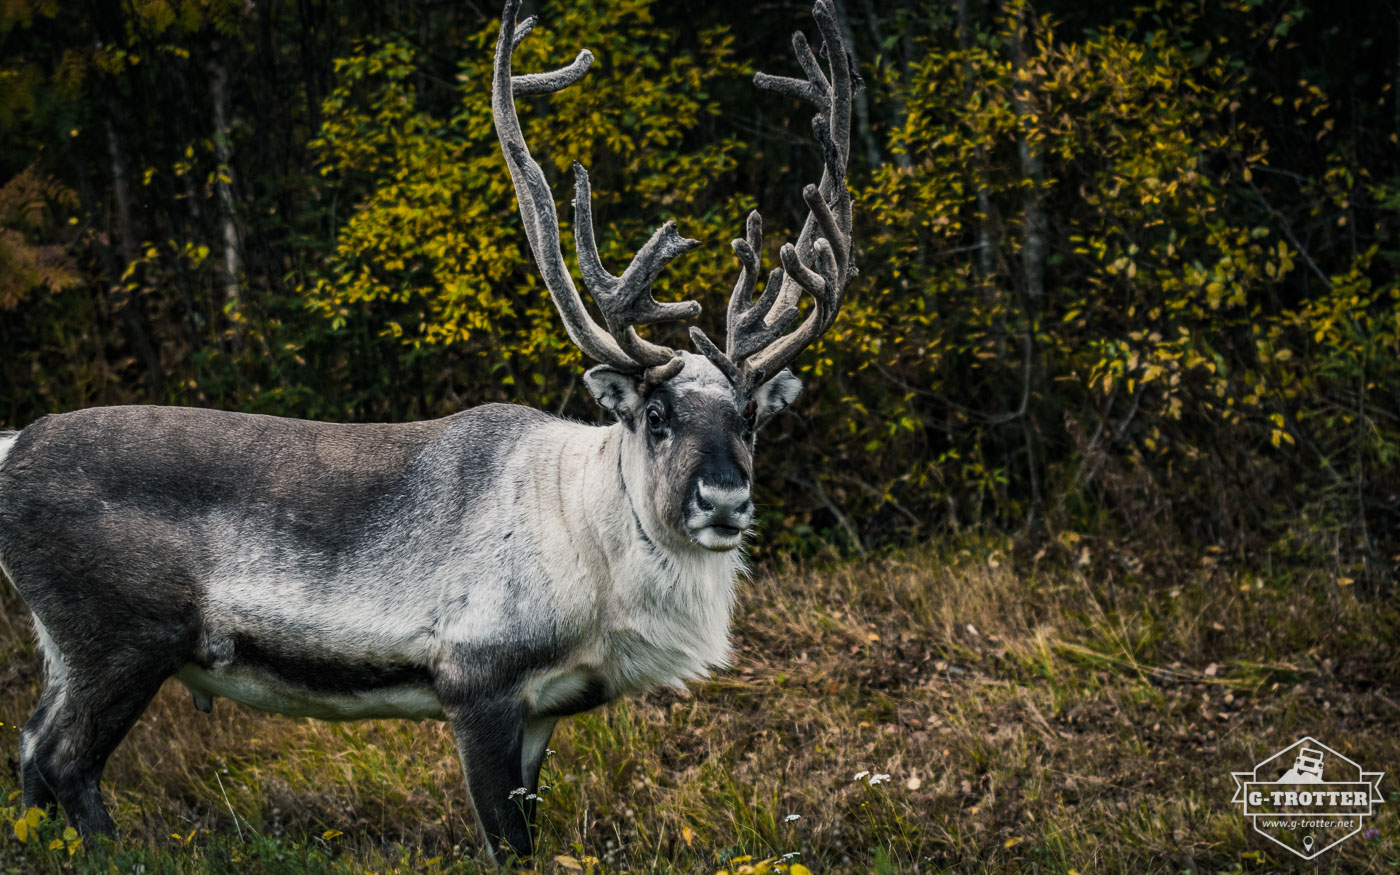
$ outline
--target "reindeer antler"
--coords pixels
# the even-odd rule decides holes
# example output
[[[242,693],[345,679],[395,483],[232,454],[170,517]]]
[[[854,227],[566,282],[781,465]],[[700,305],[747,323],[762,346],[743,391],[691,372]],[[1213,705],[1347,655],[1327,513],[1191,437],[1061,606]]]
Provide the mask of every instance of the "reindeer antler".
[[[819,185],[806,185],[802,195],[810,211],[796,244],[786,243],[779,252],[783,267],[772,270],[759,300],[753,301],[762,242],[762,222],[757,210],[748,217],[745,237],[732,242],[742,267],[728,306],[726,351],[722,353],[698,328],[691,328],[691,337],[700,351],[725,373],[739,391],[748,392],[782,369],[834,322],[849,283],[858,272],[853,262],[852,203],[846,184],[852,89],[860,85],[828,0],[817,0],[813,9],[831,75],[826,77],[802,32],[795,32],[791,43],[806,80],[756,73],[756,86],[806,101],[818,109],[811,126],[823,153],[823,173]],[[798,315],[797,304],[804,290],[815,300],[811,312],[796,330],[783,334]]]
[[[742,267],[728,306],[726,351],[721,352],[698,327],[690,329],[696,347],[720,369],[740,392],[747,393],[776,373],[833,324],[847,287],[854,276],[851,197],[846,186],[852,89],[860,85],[828,0],[817,0],[813,9],[831,76],[827,78],[801,31],[794,34],[792,44],[807,80],[757,73],[756,86],[807,101],[818,109],[811,125],[824,157],[820,185],[806,185],[802,195],[810,210],[796,244],[785,244],[779,252],[783,267],[772,270],[759,300],[753,300],[760,264],[762,221],[756,210],[748,218],[745,237],[732,242]],[[640,338],[634,327],[694,317],[701,311],[698,302],[658,303],[650,294],[654,280],[670,261],[700,244],[681,236],[670,221],[655,232],[619,277],[605,270],[598,255],[591,214],[591,195],[587,170],[575,162],[575,243],[581,274],[604,316],[606,330],[591,318],[573,281],[561,250],[558,213],[542,170],[529,153],[514,106],[514,96],[555,92],[580,81],[591,65],[593,55],[585,49],[567,66],[544,74],[511,75],[513,51],[538,23],[534,16],[516,24],[521,0],[507,0],[495,57],[492,104],[496,130],[510,170],[531,250],[571,339],[588,356],[626,372],[642,373],[652,385],[668,379],[681,369],[674,350]],[[800,313],[797,305],[804,291],[815,300],[809,315],[795,331],[784,333]]]
[[[633,327],[695,317],[701,310],[698,302],[659,303],[650,294],[653,281],[671,260],[699,245],[699,241],[683,238],[669,221],[654,233],[619,277],[604,269],[597,251],[591,213],[591,195],[587,170],[575,162],[575,243],[581,274],[604,316],[606,331],[591,318],[573,281],[561,250],[558,212],[542,170],[529,153],[514,106],[514,96],[555,92],[578,82],[591,66],[593,55],[585,48],[570,65],[547,73],[512,76],[512,53],[538,22],[534,15],[516,25],[521,0],[506,0],[494,63],[492,106],[496,130],[511,174],[527,238],[541,273],[571,339],[586,355],[625,372],[646,372],[647,381],[655,383],[671,378],[681,367],[674,350],[642,339]]]

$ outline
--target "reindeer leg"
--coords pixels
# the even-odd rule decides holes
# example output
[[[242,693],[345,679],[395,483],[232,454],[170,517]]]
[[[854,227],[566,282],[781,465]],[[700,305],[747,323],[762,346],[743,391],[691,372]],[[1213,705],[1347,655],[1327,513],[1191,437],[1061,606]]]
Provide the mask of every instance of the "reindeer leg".
[[[85,836],[114,833],[114,824],[104,806],[98,785],[108,759],[167,678],[189,658],[197,634],[198,618],[192,604],[175,617],[116,627],[99,636],[91,631],[110,623],[109,616],[153,618],[149,607],[126,597],[117,587],[109,587],[102,605],[106,615],[85,612],[86,604],[35,606],[35,630],[45,658],[45,690],[35,711],[22,730],[21,753],[25,804],[43,808],[57,801],[77,830]],[[64,611],[61,625],[56,622],[55,611]],[[50,622],[41,622],[41,612]]]
[[[531,717],[525,727],[522,756],[522,785],[529,790],[526,799],[525,814],[528,825],[533,828],[539,793],[539,777],[549,741],[558,718],[550,716]]]
[[[49,746],[42,743],[49,734],[49,723],[62,699],[64,688],[62,680],[49,675],[46,679],[45,686],[38,704],[21,732],[19,746],[23,794],[22,799],[25,808],[38,808],[46,810],[58,804],[58,799],[54,791],[54,776],[48,771],[46,757],[39,755]]]
[[[533,850],[525,796],[533,791],[523,782],[523,754],[527,708],[519,698],[511,695],[500,695],[457,702],[444,701],[444,710],[454,732],[468,787],[480,829],[496,863],[503,863],[512,855],[528,858]]]
[[[83,836],[114,833],[114,825],[102,801],[99,782],[109,757],[168,677],[184,659],[178,648],[148,647],[149,642],[133,641],[131,646],[112,647],[101,661],[67,657],[62,683],[51,697],[47,688],[39,707],[25,727],[22,748],[25,803],[40,806],[59,802],[71,822]]]

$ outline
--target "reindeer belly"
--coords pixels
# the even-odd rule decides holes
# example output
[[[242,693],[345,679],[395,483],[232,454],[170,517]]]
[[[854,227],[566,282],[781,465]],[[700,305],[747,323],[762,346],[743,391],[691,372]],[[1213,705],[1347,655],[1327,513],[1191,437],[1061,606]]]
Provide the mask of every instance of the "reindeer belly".
[[[326,720],[346,720],[372,718],[443,719],[442,709],[425,669],[418,678],[412,669],[366,670],[365,666],[325,664],[316,667],[320,677],[311,677],[262,664],[236,662],[220,667],[205,666],[190,661],[174,676],[192,692],[197,707],[208,711],[214,697],[228,698],[259,710],[295,717],[310,717]]]

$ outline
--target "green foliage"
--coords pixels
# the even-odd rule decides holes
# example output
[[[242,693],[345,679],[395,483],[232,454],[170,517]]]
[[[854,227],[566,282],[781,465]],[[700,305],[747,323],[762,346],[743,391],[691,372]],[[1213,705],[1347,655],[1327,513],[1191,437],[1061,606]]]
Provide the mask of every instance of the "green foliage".
[[[372,40],[336,62],[336,86],[322,107],[323,127],[311,146],[324,174],[363,194],[337,235],[334,253],[303,289],[309,300],[343,334],[369,330],[402,346],[401,356],[432,362],[450,354],[469,371],[478,395],[510,398],[554,406],[583,362],[565,333],[528,251],[490,117],[491,62],[498,25],[493,21],[469,39],[456,78],[456,112],[442,118],[420,108],[415,82],[419,72],[413,46],[402,40]],[[716,241],[740,225],[740,198],[714,204],[710,188],[734,169],[738,144],[731,139],[691,146],[688,135],[723,109],[705,90],[716,79],[741,73],[731,56],[732,37],[716,29],[700,34],[700,51],[691,55],[651,28],[649,0],[632,0],[603,9],[585,5],[551,17],[543,33],[524,43],[515,60],[519,70],[557,67],[575,47],[590,47],[600,59],[580,86],[539,101],[520,101],[527,142],[563,179],[572,160],[591,167],[604,262],[623,266],[657,223],[676,217],[686,234]],[[717,286],[717,268],[689,258],[656,285],[660,297],[681,290],[681,276],[691,286]],[[573,235],[566,230],[562,245],[569,252]]]
[[[1084,525],[1077,499],[1112,508],[1132,527],[1163,521],[1207,540],[1269,531],[1289,539],[1301,533],[1281,522],[1326,510],[1331,521],[1363,521],[1378,509],[1366,484],[1382,470],[1392,490],[1400,430],[1389,404],[1400,381],[1396,282],[1382,269],[1377,245],[1336,261],[1330,277],[1315,266],[1257,180],[1285,160],[1241,108],[1269,98],[1222,42],[1213,44],[1196,15],[1175,15],[1169,29],[1131,20],[1075,39],[1021,5],[1007,4],[995,25],[964,46],[929,45],[907,88],[908,116],[892,140],[911,166],[882,166],[861,200],[869,224],[866,263],[875,285],[844,315],[850,367],[877,371],[887,384],[874,414],[845,438],[845,454],[852,460],[881,446],[890,423],[914,422],[943,432],[911,474],[951,506],[982,508],[990,498],[1005,524],[1046,512],[1055,526]],[[1376,215],[1387,191],[1366,181],[1338,149],[1313,198],[1315,213],[1345,227],[1349,214]],[[1325,532],[1335,557],[1367,567],[1380,557],[1363,526]],[[1035,209],[1051,216],[1042,292],[1025,260]],[[1314,84],[1299,103],[1320,138],[1332,129],[1328,97]],[[1254,32],[1253,12],[1237,5],[1234,31]],[[884,475],[892,489],[901,466],[891,464]]]
[[[758,555],[868,549],[973,526],[1026,533],[1043,546],[1097,531],[1185,549],[1262,550],[1331,567],[1339,577],[1388,579],[1400,550],[1400,290],[1395,283],[1400,124],[1389,74],[1400,52],[1392,22],[1377,10],[1222,4],[1004,3],[868,5],[843,11],[868,83],[851,143],[860,273],[834,330],[796,362],[808,394],[764,435],[758,474],[765,525]],[[0,426],[19,426],[46,412],[100,403],[189,403],[329,419],[404,419],[443,415],[485,400],[520,401],[581,418],[599,415],[577,384],[585,362],[567,338],[529,255],[488,109],[496,10],[432,4],[310,4],[293,10],[219,1],[172,5],[161,0],[83,14],[54,3],[0,5]],[[706,246],[676,263],[658,285],[659,298],[701,300],[703,327],[715,337],[737,267],[726,245],[752,207],[763,209],[770,266],[804,211],[797,192],[821,172],[805,109],[752,88],[749,67],[793,73],[786,36],[806,18],[787,20],[738,3],[685,9],[648,0],[609,4],[542,4],[543,27],[517,51],[519,70],[555,68],[587,46],[597,62],[579,86],[518,103],[527,138],[560,201],[564,252],[571,252],[571,161],[590,168],[603,260],[616,270],[666,218]],[[658,326],[657,340],[687,346],[682,327]]]

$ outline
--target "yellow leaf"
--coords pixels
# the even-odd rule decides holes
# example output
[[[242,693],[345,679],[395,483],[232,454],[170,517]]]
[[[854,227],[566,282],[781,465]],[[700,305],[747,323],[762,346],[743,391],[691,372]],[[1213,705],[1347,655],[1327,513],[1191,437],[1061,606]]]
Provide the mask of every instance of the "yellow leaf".
[[[1024,841],[1024,837],[1016,836],[1005,841],[1003,846],[1006,850],[1014,847]]]
[[[322,838],[329,841],[344,834],[340,831],[335,829],[327,829],[322,834]]]
[[[48,850],[57,850],[63,847],[64,843],[61,838],[54,838],[48,845]]]
[[[26,821],[22,818],[14,822],[14,832],[17,838],[22,842],[27,843],[30,830]]]
[[[687,847],[691,847],[695,838],[695,831],[691,828],[687,826],[682,828],[681,833],[682,839],[686,842]]]
[[[802,864],[798,863],[793,863],[789,869],[789,875],[812,875],[811,870]]]
[[[560,866],[571,871],[583,871],[583,867],[578,859],[571,856],[563,855],[554,856],[554,862]]]
[[[46,814],[42,809],[35,807],[30,807],[25,814],[25,819],[31,829],[36,828],[42,820],[46,818]]]

